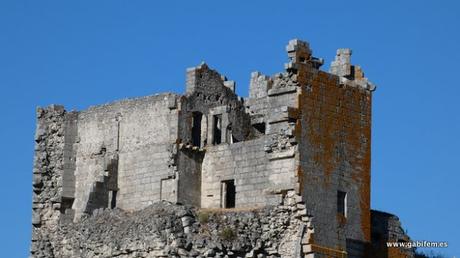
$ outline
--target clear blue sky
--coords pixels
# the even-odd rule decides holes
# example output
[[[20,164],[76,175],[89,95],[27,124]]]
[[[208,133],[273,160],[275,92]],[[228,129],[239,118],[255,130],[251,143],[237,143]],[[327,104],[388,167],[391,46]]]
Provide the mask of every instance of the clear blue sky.
[[[379,87],[374,94],[372,148],[372,208],[397,214],[414,240],[449,241],[450,248],[436,251],[460,257],[460,168],[460,118],[459,109],[460,87],[459,83],[460,53],[460,5],[458,1],[230,1],[82,1],[44,1],[1,0],[0,7],[0,98],[2,147],[0,151],[2,183],[0,190],[0,257],[27,257],[31,227],[31,185],[36,107],[63,103],[69,111],[122,98],[146,95],[168,91],[184,92],[185,68],[197,65],[203,60],[237,82],[238,94],[246,96],[251,71],[258,70],[269,75],[281,71],[286,60],[285,46],[289,39],[297,37],[309,41],[316,57],[324,57],[328,65],[333,58],[336,48],[353,48],[352,62],[362,66],[366,74]]]

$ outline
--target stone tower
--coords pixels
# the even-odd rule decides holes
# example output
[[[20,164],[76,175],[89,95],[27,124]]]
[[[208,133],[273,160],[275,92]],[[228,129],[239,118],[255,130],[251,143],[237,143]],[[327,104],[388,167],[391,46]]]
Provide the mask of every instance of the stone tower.
[[[92,107],[86,110],[68,112],[61,106],[38,108],[34,170],[33,226],[32,253],[61,225],[78,221],[83,216],[101,208],[118,208],[130,211],[140,210],[160,200],[192,205],[198,208],[232,209],[282,205],[288,194],[298,196],[298,202],[314,225],[314,232],[309,233],[307,253],[337,257],[362,257],[371,242],[371,218],[370,201],[371,117],[372,93],[376,88],[364,75],[360,67],[350,64],[351,49],[339,49],[328,73],[319,69],[324,61],[314,57],[308,43],[296,39],[290,41],[286,48],[288,61],[283,72],[268,76],[255,72],[251,74],[249,98],[241,98],[235,94],[235,83],[204,64],[186,70],[186,93],[182,95],[168,93],[120,101]]]

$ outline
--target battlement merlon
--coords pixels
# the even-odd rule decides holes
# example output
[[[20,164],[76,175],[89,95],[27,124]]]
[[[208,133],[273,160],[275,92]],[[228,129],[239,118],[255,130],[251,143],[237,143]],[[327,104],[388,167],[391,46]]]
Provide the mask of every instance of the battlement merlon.
[[[324,59],[320,58],[313,57],[311,49],[308,42],[296,39],[292,39],[294,40],[290,40],[286,48],[290,62],[284,65],[287,71],[295,71],[301,67],[306,65],[319,69],[324,63]]]
[[[337,75],[340,79],[340,83],[355,86],[359,86],[365,89],[372,91],[376,90],[376,86],[366,78],[362,69],[360,66],[354,65],[351,64],[351,60],[352,50],[348,48],[342,48],[337,50],[335,60],[331,62],[329,73]]]
[[[376,86],[366,78],[360,66],[351,65],[351,49],[343,48],[337,50],[337,54],[334,61],[331,64],[329,73],[338,76],[340,84],[355,87],[359,87],[371,91],[375,90]],[[324,59],[320,58],[314,57],[312,51],[308,42],[297,39],[294,39],[289,41],[288,45],[286,47],[286,51],[288,55],[289,62],[285,64],[285,69],[288,74],[298,74],[300,70],[310,69],[319,70],[324,63]],[[249,99],[257,99],[266,97],[268,91],[272,88],[274,81],[279,74],[276,74],[272,76],[267,76],[257,72],[252,72],[249,87]]]

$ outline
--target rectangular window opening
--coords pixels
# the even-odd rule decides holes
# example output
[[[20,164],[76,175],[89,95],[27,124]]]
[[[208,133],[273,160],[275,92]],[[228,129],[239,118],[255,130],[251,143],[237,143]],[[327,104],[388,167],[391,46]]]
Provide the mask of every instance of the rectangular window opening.
[[[230,125],[227,127],[226,134],[226,138],[227,136],[226,142],[230,144],[234,143],[233,138],[234,138],[232,133],[232,129]]]
[[[347,215],[347,193],[342,191],[338,191],[337,194],[337,213],[343,215],[345,218]]]
[[[196,146],[201,147],[201,129],[202,114],[198,112],[194,112],[192,118],[192,142],[193,146]]]
[[[266,128],[265,123],[255,123],[257,124],[253,124],[253,126],[259,133],[264,134],[265,134]]]

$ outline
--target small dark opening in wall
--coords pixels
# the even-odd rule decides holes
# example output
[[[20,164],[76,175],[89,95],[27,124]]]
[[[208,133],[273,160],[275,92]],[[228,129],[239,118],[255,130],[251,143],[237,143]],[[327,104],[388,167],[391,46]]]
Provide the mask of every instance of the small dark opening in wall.
[[[351,73],[348,77],[347,75],[348,78],[353,80],[354,79],[355,71],[355,66],[352,65],[350,71],[351,69],[350,73]]]
[[[236,143],[240,141],[239,140],[235,138],[233,132],[232,127],[230,124],[227,128],[226,135],[226,142],[230,144]]]
[[[113,209],[116,207],[117,197],[117,191],[111,191],[111,195],[110,208]]]
[[[222,115],[214,115],[213,118],[214,119],[213,126],[213,144],[220,144],[222,141]]]
[[[296,118],[289,117],[288,119],[288,123],[295,124],[296,124],[297,120]]]
[[[226,131],[226,142],[230,144],[234,143],[233,142],[232,129],[231,125],[228,125]]]
[[[71,209],[74,201],[74,198],[62,197],[61,201],[61,205],[60,210],[61,214],[65,214],[65,212],[67,209]]]
[[[235,181],[233,180],[225,180],[227,181],[222,181],[222,208],[235,208],[235,200],[236,196]]]
[[[382,237],[380,234],[374,232],[373,234],[372,232],[371,238],[373,243],[379,243],[381,241]]]
[[[192,142],[193,146],[196,146],[201,147],[201,129],[202,113],[198,112],[194,112],[192,118]]]
[[[342,215],[345,217],[346,217],[347,209],[346,196],[347,196],[346,192],[340,191],[338,191],[337,194],[337,213]]]
[[[252,126],[260,133],[263,134],[265,134],[266,128],[265,123],[257,123]]]

